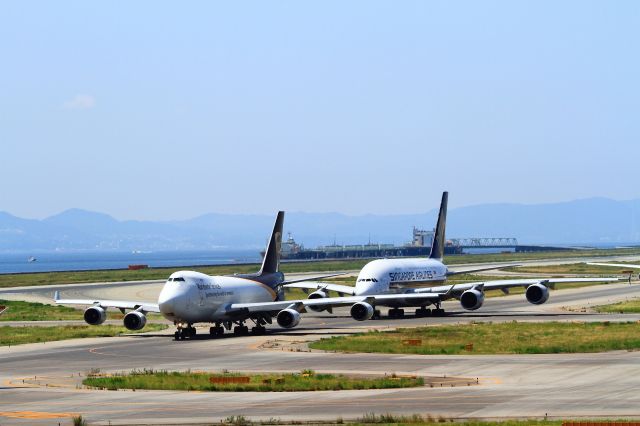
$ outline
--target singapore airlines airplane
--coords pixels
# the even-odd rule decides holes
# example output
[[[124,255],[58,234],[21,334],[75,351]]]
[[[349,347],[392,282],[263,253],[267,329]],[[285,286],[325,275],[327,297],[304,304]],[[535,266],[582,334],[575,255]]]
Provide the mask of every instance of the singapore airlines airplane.
[[[578,282],[603,282],[618,281],[618,278],[543,278],[485,281],[451,285],[444,285],[448,277],[459,274],[494,269],[512,265],[507,265],[452,271],[443,262],[448,192],[443,192],[437,224],[429,258],[380,259],[370,262],[363,267],[357,278],[355,287],[323,283],[297,283],[284,286],[315,290],[308,299],[327,302],[323,305],[307,305],[308,308],[315,311],[328,310],[338,298],[328,298],[328,291],[353,295],[342,299],[355,301],[350,312],[355,320],[366,320],[379,313],[374,309],[379,306],[390,307],[389,316],[393,318],[403,317],[404,313],[403,307],[417,307],[416,316],[425,316],[432,313],[425,307],[433,305],[437,308],[432,312],[436,315],[442,314],[441,303],[446,300],[454,298],[458,299],[463,309],[472,311],[480,308],[484,302],[486,290],[499,289],[506,293],[513,287],[526,287],[525,296],[527,301],[536,305],[545,303],[549,297],[549,288],[557,283]]]

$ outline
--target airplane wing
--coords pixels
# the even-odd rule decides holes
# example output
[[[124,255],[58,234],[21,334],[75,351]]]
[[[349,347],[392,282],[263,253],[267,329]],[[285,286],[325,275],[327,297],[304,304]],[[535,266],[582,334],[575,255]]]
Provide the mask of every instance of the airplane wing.
[[[58,290],[54,294],[54,300],[57,304],[72,305],[88,305],[86,306],[95,305],[105,308],[116,308],[122,310],[139,310],[146,312],[152,312],[159,313],[160,311],[158,305],[144,302],[124,301],[107,300],[97,299],[60,299],[60,294]]]
[[[513,287],[525,287],[530,285],[539,283],[546,286],[564,283],[576,283],[583,282],[587,283],[604,282],[611,282],[620,281],[620,278],[534,278],[530,279],[497,280],[487,281],[482,281],[459,284],[455,284],[455,295],[477,286],[482,286],[484,290],[506,290]],[[415,290],[415,293],[436,293],[440,294],[452,290],[451,285],[440,286]]]
[[[640,269],[640,265],[626,264],[603,263],[588,262],[586,264],[588,265],[603,266],[618,267],[625,268]]]
[[[521,266],[521,264],[504,264],[502,265],[497,265],[490,267],[473,268],[463,269],[450,270],[447,272],[447,276],[451,276],[455,275],[471,273],[483,271],[499,269],[508,267],[512,267]]]
[[[336,292],[342,295],[344,294],[355,295],[355,288],[352,286],[341,285],[337,284],[317,282],[302,282],[298,283],[293,283],[284,285],[285,288],[298,288],[312,290],[327,290]]]
[[[305,299],[271,302],[249,303],[235,303],[230,305],[228,311],[241,310],[245,310],[249,312],[272,312],[279,311],[283,309],[291,308],[300,311],[309,306],[329,306],[333,307],[340,306],[351,305],[358,302],[366,302],[372,304],[388,302],[395,300],[402,300],[427,301],[432,302],[441,300],[441,294],[407,293],[403,294],[394,294],[372,295],[354,296],[311,299]]]

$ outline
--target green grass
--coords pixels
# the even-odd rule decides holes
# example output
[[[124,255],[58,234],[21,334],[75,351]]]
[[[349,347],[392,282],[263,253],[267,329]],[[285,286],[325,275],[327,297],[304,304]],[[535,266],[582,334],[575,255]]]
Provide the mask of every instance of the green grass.
[[[327,374],[317,374],[311,371],[304,371],[300,373],[288,373],[284,374],[266,373],[255,374],[231,373],[216,374],[199,372],[175,372],[145,370],[105,377],[88,377],[82,382],[87,386],[112,390],[119,389],[144,389],[167,390],[200,391],[229,391],[242,392],[246,391],[279,392],[302,391],[341,390],[395,388],[424,386],[424,379],[415,377],[398,377],[392,376],[369,378]],[[249,383],[212,383],[209,378],[230,377],[240,376],[249,377]]]
[[[614,350],[630,350],[640,348],[640,324],[634,322],[622,323],[561,323],[557,322],[541,323],[473,323],[469,324],[425,327],[410,329],[400,329],[389,332],[370,332],[351,336],[333,337],[311,343],[310,348],[331,351],[413,354],[524,354],[600,352]],[[408,340],[420,341],[416,346],[408,344]],[[464,348],[469,344],[474,345],[470,351]]]
[[[630,300],[613,304],[599,306],[595,307],[596,312],[609,313],[640,313],[640,298],[636,298],[631,300]]]
[[[0,305],[5,305],[7,309],[3,315],[0,315],[0,321],[35,321],[48,320],[52,321],[73,320],[83,320],[83,312],[77,309],[59,305],[52,305],[20,301],[0,300]]]
[[[123,334],[138,333],[167,329],[167,325],[161,324],[147,324],[142,330],[135,332],[120,326],[105,325],[97,326],[53,326],[49,327],[29,326],[22,327],[0,326],[0,346],[13,345],[63,340],[76,338],[97,337],[110,337]]]
[[[0,288],[6,287],[63,284],[70,283],[104,282],[166,279],[172,272],[185,268],[177,267],[170,268],[152,268],[134,271],[125,269],[117,270],[37,273],[19,274],[0,274]],[[459,265],[471,263],[504,262],[515,262],[523,260],[555,259],[570,257],[580,257],[626,255],[640,255],[640,248],[591,250],[572,250],[552,252],[517,253],[479,254],[451,255],[446,257],[445,262],[449,265]],[[343,260],[288,262],[283,263],[281,269],[285,273],[348,271],[360,269],[372,259],[358,259],[356,260]],[[258,263],[245,265],[221,265],[205,267],[196,267],[190,268],[211,275],[225,275],[229,274],[255,272],[259,267]]]

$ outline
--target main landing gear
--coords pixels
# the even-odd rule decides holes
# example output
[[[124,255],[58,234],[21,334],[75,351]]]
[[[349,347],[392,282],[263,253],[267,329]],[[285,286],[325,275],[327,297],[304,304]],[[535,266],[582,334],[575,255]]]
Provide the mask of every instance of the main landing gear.
[[[188,324],[187,327],[182,326],[184,325],[178,324],[178,328],[176,332],[174,334],[175,340],[185,340],[186,338],[191,339],[193,339],[196,335],[196,329],[191,325],[193,324]]]
[[[215,325],[209,328],[209,334],[216,339],[225,335],[225,329],[231,331],[232,329],[235,336],[246,336],[250,334],[255,335],[262,335],[266,334],[265,324],[270,323],[270,319],[260,318],[250,318],[256,324],[251,329],[245,324],[245,320],[239,321],[230,321],[216,322]],[[196,335],[196,330],[192,324],[176,323],[177,329],[174,335],[176,340],[193,339]]]
[[[214,337],[219,337],[223,336],[225,332],[224,327],[220,324],[222,323],[215,323],[217,324],[213,327],[210,327],[210,335]]]
[[[441,304],[440,303],[436,303],[435,305],[435,309],[432,310],[432,316],[439,316],[437,317],[445,316],[445,310],[441,308]]]
[[[388,311],[388,317],[392,319],[396,319],[403,318],[404,316],[404,309],[394,308],[393,308]]]
[[[416,308],[415,315],[415,316],[419,318],[431,316],[431,310],[426,308],[424,306],[417,309]]]

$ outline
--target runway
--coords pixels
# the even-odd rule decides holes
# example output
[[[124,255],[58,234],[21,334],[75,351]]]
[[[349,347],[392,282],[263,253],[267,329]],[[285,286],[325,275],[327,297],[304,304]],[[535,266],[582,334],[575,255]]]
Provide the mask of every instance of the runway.
[[[441,318],[413,318],[359,322],[353,321],[343,308],[335,314],[305,314],[299,327],[286,331],[273,327],[267,336],[213,339],[203,335],[192,341],[174,341],[169,334],[90,339],[0,348],[0,424],[48,424],[66,420],[65,416],[81,414],[90,421],[103,424],[216,422],[230,415],[244,415],[255,419],[318,420],[352,419],[367,413],[428,414],[463,418],[540,417],[640,416],[640,352],[613,352],[598,354],[467,356],[431,356],[306,352],[304,342],[324,336],[368,330],[441,323],[463,323],[471,321],[624,320],[639,321],[640,315],[606,315],[565,311],[559,307],[567,305],[582,306],[593,300],[615,300],[640,296],[640,285],[610,284],[599,286],[554,291],[548,304],[537,306],[527,304],[522,295],[487,299],[482,310],[472,313],[462,312],[456,302],[444,304],[451,314]],[[429,377],[454,377],[477,378],[480,384],[471,386],[358,391],[275,393],[208,393],[161,391],[105,391],[78,389],[83,375],[96,368],[105,373],[145,368],[174,370],[297,371],[309,368],[322,372],[379,374],[390,373],[409,373]]]

